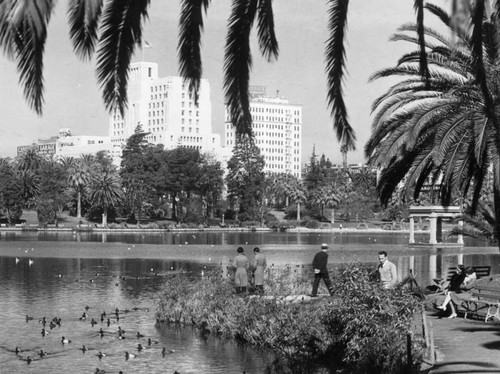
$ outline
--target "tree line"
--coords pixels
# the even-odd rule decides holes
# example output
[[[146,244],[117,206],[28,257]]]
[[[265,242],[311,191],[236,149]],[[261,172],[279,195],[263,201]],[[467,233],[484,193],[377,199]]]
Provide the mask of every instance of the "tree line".
[[[171,220],[181,223],[207,224],[214,225],[221,224],[223,215],[226,221],[251,222],[257,226],[277,220],[271,213],[273,209],[286,211],[285,218],[300,221],[325,221],[334,219],[327,209],[336,209],[337,217],[347,220],[364,220],[372,218],[379,209],[375,188],[375,173],[366,167],[355,171],[345,168],[337,168],[323,155],[319,158],[313,151],[301,180],[290,174],[268,174],[264,173],[265,163],[258,147],[248,138],[237,142],[225,173],[222,164],[210,154],[205,154],[196,149],[181,147],[165,150],[163,145],[153,145],[146,141],[147,134],[139,126],[124,146],[120,169],[113,165],[112,160],[104,151],[75,158],[67,157],[58,158],[41,156],[33,149],[28,149],[13,159],[0,159],[0,210],[4,220],[12,224],[20,220],[23,209],[36,210],[40,226],[59,222],[62,212],[105,225],[116,219],[132,223],[154,220]]]

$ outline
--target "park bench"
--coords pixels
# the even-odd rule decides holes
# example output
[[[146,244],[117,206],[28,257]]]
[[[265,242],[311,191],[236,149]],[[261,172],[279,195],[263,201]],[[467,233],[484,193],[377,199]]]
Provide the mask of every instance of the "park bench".
[[[453,268],[449,268],[445,279],[433,279],[434,284],[432,285],[436,287],[438,287],[437,288],[436,292],[440,292],[444,291],[444,290],[446,283],[450,281],[452,277],[456,272],[456,267],[451,267]],[[474,270],[478,279],[489,276],[491,271],[491,266],[473,266]]]
[[[485,319],[485,323],[491,318],[495,318],[500,321],[500,289],[496,287],[481,286],[480,288],[475,288],[471,289],[472,298],[463,301],[462,305],[465,310],[464,313],[464,318],[467,318],[467,315],[470,314],[478,316],[480,310],[483,310],[487,308]],[[492,313],[494,309],[495,313]]]

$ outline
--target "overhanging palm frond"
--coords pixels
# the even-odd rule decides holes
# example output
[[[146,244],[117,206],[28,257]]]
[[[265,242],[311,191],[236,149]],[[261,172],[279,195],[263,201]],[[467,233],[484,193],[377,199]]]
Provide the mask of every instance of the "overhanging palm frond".
[[[99,19],[102,12],[103,0],[69,0],[67,13],[70,29],[70,35],[75,53],[84,60],[89,60],[94,52],[98,39],[98,35],[97,35]]]
[[[17,70],[19,74],[19,82],[23,87],[24,95],[30,107],[35,110],[38,115],[42,114],[44,84],[43,75],[43,58],[44,50],[47,34],[47,26],[53,10],[54,4],[53,0],[10,2],[10,7],[6,3],[9,13],[5,15],[7,23],[7,29],[0,31],[1,36],[4,49],[8,52],[12,52],[17,65]]]
[[[279,52],[278,42],[275,34],[274,25],[274,20],[272,4],[272,0],[259,0],[257,18],[258,16],[258,21],[257,25],[259,44],[260,50],[263,56],[269,61],[278,58]]]
[[[329,0],[330,5],[328,10],[329,18],[329,23],[328,27],[330,36],[326,43],[326,69],[328,86],[327,91],[327,99],[334,122],[333,126],[336,133],[337,140],[342,144],[347,146],[349,150],[354,150],[356,137],[353,129],[348,121],[346,105],[344,100],[342,87],[345,65],[345,54],[344,39],[347,23],[348,0]]]
[[[188,81],[189,92],[195,99],[196,103],[198,99],[198,94],[202,72],[201,49],[201,35],[204,27],[203,18],[203,11],[206,15],[210,0],[183,0],[181,6],[181,12],[179,26],[179,31],[178,54],[180,74]]]
[[[228,31],[226,39],[224,66],[224,86],[225,96],[230,117],[238,137],[252,136],[252,119],[249,107],[249,83],[252,60],[249,37],[255,17],[257,9],[257,0],[233,0],[231,14],[229,18]]]
[[[424,17],[424,0],[414,0],[414,8],[417,15],[416,19],[418,40],[420,56],[419,59],[419,63],[420,73],[425,83],[427,89],[430,87],[429,77],[430,77],[429,73],[428,66],[425,43]]]
[[[109,111],[117,107],[123,117],[127,104],[127,92],[128,70],[132,55],[136,45],[141,43],[142,33],[142,21],[148,17],[147,11],[150,1],[146,0],[109,0],[104,7],[99,32],[100,32],[99,47],[97,51],[97,79],[103,91],[104,104]]]

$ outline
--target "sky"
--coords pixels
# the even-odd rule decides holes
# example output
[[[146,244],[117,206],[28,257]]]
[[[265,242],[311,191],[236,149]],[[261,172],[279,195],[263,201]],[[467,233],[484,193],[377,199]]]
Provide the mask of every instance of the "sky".
[[[70,128],[73,135],[108,135],[108,118],[96,80],[94,59],[89,62],[81,62],[73,52],[69,36],[65,1],[58,1],[49,26],[44,62],[45,102],[42,117],[37,116],[27,105],[18,82],[15,63],[0,54],[0,157],[14,157],[17,145],[26,145],[56,135],[61,128]],[[278,61],[270,63],[260,56],[255,29],[252,33],[253,66],[250,84],[266,86],[268,95],[273,96],[279,89],[279,95],[287,98],[291,103],[303,105],[302,153],[304,162],[310,157],[314,145],[318,155],[323,154],[335,163],[341,163],[340,146],[336,140],[326,102],[326,82],[324,52],[328,23],[327,0],[274,0],[275,27],[280,49]],[[407,45],[387,41],[400,25],[414,20],[413,1],[391,0],[351,0],[349,5],[347,41],[347,75],[344,81],[345,98],[350,122],[357,135],[357,149],[348,154],[348,163],[360,163],[365,161],[363,150],[371,131],[371,103],[388,88],[391,82],[382,80],[368,84],[369,77],[378,70],[394,65],[399,57],[409,49]],[[212,122],[213,131],[223,135],[224,122],[223,61],[226,30],[231,4],[230,0],[212,1],[206,18],[202,54],[204,74],[211,86]],[[144,26],[143,36],[153,47],[143,51],[137,49],[132,61],[146,60],[159,63],[159,76],[178,75],[177,49],[178,22],[180,10],[179,0],[151,0],[149,19]]]

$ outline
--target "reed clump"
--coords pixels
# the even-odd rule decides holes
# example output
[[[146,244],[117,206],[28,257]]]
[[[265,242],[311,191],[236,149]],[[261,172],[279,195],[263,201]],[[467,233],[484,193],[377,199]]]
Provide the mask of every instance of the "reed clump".
[[[352,372],[389,373],[404,373],[409,369],[406,360],[406,339],[419,307],[419,301],[403,289],[383,290],[370,279],[369,272],[358,264],[350,264],[336,273],[333,279],[336,289],[334,297],[311,299],[307,297],[291,298],[294,302],[289,302],[291,295],[307,294],[311,288],[311,279],[299,274],[292,275],[288,272],[276,277],[266,285],[266,296],[243,296],[236,294],[231,280],[216,273],[201,279],[193,279],[180,275],[167,280],[163,293],[159,296],[156,317],[158,322],[175,323],[193,325],[203,333],[209,333],[250,343],[255,347],[273,350],[290,362],[309,362],[320,363],[331,370],[339,368]],[[422,338],[412,340],[413,348],[412,367],[418,367],[423,345]]]

